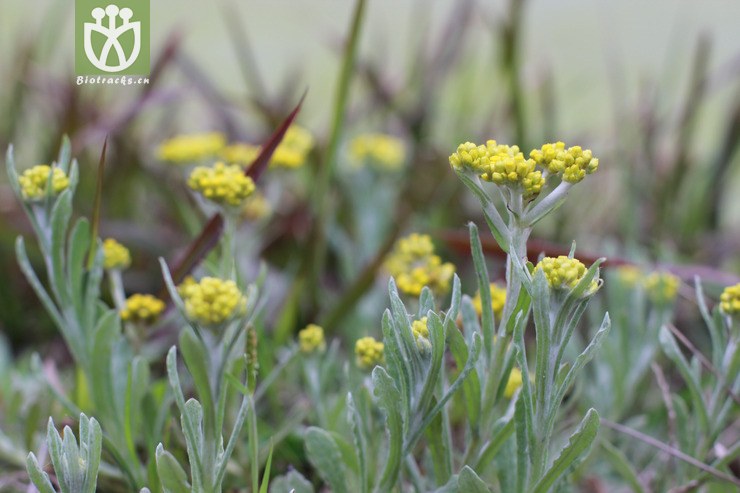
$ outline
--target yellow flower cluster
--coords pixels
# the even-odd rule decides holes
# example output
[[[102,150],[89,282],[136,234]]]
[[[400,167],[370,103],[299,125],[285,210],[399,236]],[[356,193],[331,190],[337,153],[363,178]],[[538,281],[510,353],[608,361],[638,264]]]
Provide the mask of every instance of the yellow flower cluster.
[[[496,283],[490,283],[492,309],[496,319],[500,319],[502,314],[506,299],[506,288]],[[472,300],[472,303],[479,317],[482,315],[482,303],[479,291]]]
[[[313,147],[314,143],[314,139],[310,132],[306,129],[297,125],[292,125],[286,132],[284,137],[280,144],[276,148],[271,160],[271,166],[290,168],[296,168],[301,166],[305,163],[307,155]]]
[[[542,270],[550,286],[554,289],[573,289],[585,275],[587,270],[584,264],[577,259],[572,259],[566,256],[560,256],[556,257],[545,257],[535,266],[535,272]],[[597,280],[593,280],[586,293],[587,295],[595,292],[599,286]]]
[[[219,154],[220,158],[228,164],[236,164],[242,166],[247,166],[251,165],[258,155],[260,151],[259,147],[254,145],[243,143],[235,143],[224,147]]]
[[[150,324],[156,320],[163,311],[165,307],[165,303],[161,300],[149,294],[134,294],[127,299],[125,306],[121,311],[120,314],[122,320],[142,324]]]
[[[124,246],[112,238],[108,238],[103,241],[104,268],[107,270],[112,270],[117,269],[122,270],[128,268],[131,263],[131,258],[129,250]]]
[[[584,179],[586,174],[593,174],[598,168],[599,162],[597,158],[594,158],[590,150],[584,150],[579,146],[574,146],[566,149],[564,142],[557,142],[543,145],[540,149],[531,151],[530,156],[537,164],[547,169],[549,173],[554,174],[562,173],[563,180],[572,183],[577,183]]]
[[[369,370],[373,368],[377,365],[382,364],[384,360],[384,344],[371,337],[364,337],[356,341],[355,348],[356,362],[359,367],[364,370]]]
[[[399,290],[409,295],[418,296],[421,292],[424,286],[428,286],[435,293],[443,293],[449,290],[451,280],[455,270],[454,264],[448,263],[443,263],[440,257],[434,253],[434,248],[430,236],[414,233],[398,241],[393,251],[389,256],[385,264],[387,270],[396,280]]]
[[[255,189],[255,185],[252,179],[244,174],[243,170],[237,165],[228,165],[220,162],[211,167],[198,167],[193,170],[188,181],[188,186],[192,189],[199,192],[207,199],[218,204],[232,206],[239,206]]]
[[[521,370],[517,368],[512,368],[504,391],[504,398],[511,399],[517,390],[522,387],[523,383],[523,378]]]
[[[429,337],[428,321],[427,317],[422,317],[421,319],[412,321],[412,331],[418,350],[423,354],[429,354],[431,351],[431,344]]]
[[[720,297],[720,307],[721,311],[728,315],[735,315],[740,314],[740,284],[736,284],[736,285],[725,288]]]
[[[677,295],[680,284],[680,279],[671,273],[665,272],[653,272],[644,278],[643,283],[649,298],[652,302],[658,304],[667,303],[673,301]]]
[[[403,143],[401,140],[391,135],[381,134],[366,134],[355,137],[350,143],[349,151],[351,160],[358,164],[368,162],[382,169],[393,171],[397,170],[402,166],[405,159],[405,151]]]
[[[197,163],[216,156],[226,144],[226,139],[223,134],[216,132],[199,134],[180,135],[167,140],[161,143],[157,150],[157,155],[158,159],[178,164],[182,164]]]
[[[33,167],[24,171],[18,179],[23,199],[29,201],[37,201],[46,197],[49,180],[51,173],[51,194],[56,195],[60,193],[69,186],[69,180],[63,170],[57,167],[51,168],[50,166],[42,164]]]
[[[256,221],[264,218],[268,216],[272,213],[272,208],[266,197],[259,190],[255,190],[250,196],[245,199],[241,211],[243,218],[250,221]]]
[[[525,197],[532,198],[539,194],[545,182],[542,170],[552,174],[560,174],[565,182],[575,183],[581,181],[586,175],[595,172],[598,167],[598,159],[593,158],[591,150],[584,150],[577,145],[566,149],[564,143],[545,144],[539,149],[531,150],[529,159],[525,157],[518,147],[499,144],[494,140],[488,140],[485,146],[467,142],[459,145],[456,151],[448,159],[454,169],[470,169],[483,179],[501,186],[506,186],[522,192]]]
[[[314,324],[308,324],[303,330],[299,331],[299,346],[302,353],[309,354],[325,351],[326,345],[323,328]]]
[[[246,309],[246,299],[239,289],[234,281],[210,277],[203,277],[199,283],[189,277],[179,286],[178,290],[185,304],[186,315],[192,320],[206,326],[211,326],[220,324]]]
[[[638,267],[631,265],[624,265],[617,268],[616,272],[617,278],[619,282],[630,288],[634,287],[641,283],[642,277],[642,271]]]

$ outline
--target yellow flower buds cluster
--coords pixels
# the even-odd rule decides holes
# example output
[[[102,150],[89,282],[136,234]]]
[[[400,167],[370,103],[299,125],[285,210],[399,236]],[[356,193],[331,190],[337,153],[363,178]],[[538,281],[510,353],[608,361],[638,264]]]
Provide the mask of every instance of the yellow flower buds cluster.
[[[255,189],[255,185],[252,179],[244,174],[243,170],[237,165],[227,165],[220,162],[211,167],[198,167],[193,170],[188,181],[188,186],[192,189],[199,192],[207,199],[220,205],[239,206]]]
[[[490,181],[500,186],[505,186],[521,192],[525,198],[534,198],[539,194],[545,182],[543,171],[560,175],[565,182],[574,183],[581,181],[586,175],[595,172],[598,167],[598,159],[593,158],[591,150],[584,150],[577,145],[566,149],[564,143],[545,144],[539,149],[532,150],[527,159],[518,147],[499,144],[494,140],[488,140],[485,146],[467,142],[459,145],[456,151],[448,159],[454,169],[470,169],[486,181]]]
[[[597,158],[594,158],[590,150],[584,150],[579,146],[574,146],[566,149],[564,142],[557,142],[553,144],[545,144],[538,150],[531,151],[530,156],[537,164],[548,170],[549,174],[557,174],[562,173],[562,177],[564,181],[572,183],[577,183],[584,179],[586,174],[593,174],[598,168],[599,162]]]
[[[219,156],[222,160],[228,164],[236,164],[242,166],[249,166],[259,154],[260,148],[254,145],[243,143],[235,143],[225,147],[220,151]]]
[[[523,383],[523,378],[521,370],[517,368],[512,368],[504,391],[504,398],[511,399],[517,390],[522,387]]]
[[[642,282],[642,271],[638,267],[631,265],[624,265],[616,268],[616,275],[619,282],[627,287],[631,288],[636,286]]]
[[[736,285],[725,288],[720,297],[720,308],[722,312],[728,315],[735,315],[740,314],[740,284],[736,284]]]
[[[165,307],[165,303],[161,300],[149,294],[134,294],[126,300],[125,307],[121,310],[120,315],[122,320],[141,324],[150,324],[156,320],[163,311]]]
[[[69,179],[62,169],[54,166],[53,170],[50,166],[41,164],[33,167],[24,171],[18,179],[23,199],[27,201],[38,201],[46,197],[48,192],[47,187],[51,174],[51,195],[57,195],[66,189],[69,185]]]
[[[356,362],[359,367],[364,370],[369,370],[378,365],[383,363],[384,359],[384,344],[371,337],[364,337],[356,341],[355,348]]]
[[[257,221],[266,217],[272,213],[272,208],[265,195],[258,190],[255,190],[250,196],[246,198],[242,206],[241,214],[244,219],[251,221]]]
[[[106,270],[122,270],[128,268],[131,263],[131,258],[129,250],[124,246],[112,238],[107,238],[103,243],[103,250],[104,260],[103,265]]]
[[[314,324],[310,324],[298,333],[300,351],[305,354],[311,354],[319,352],[324,352],[326,348],[326,345],[323,328]]]
[[[434,247],[430,236],[414,233],[398,241],[393,252],[389,255],[385,265],[390,274],[395,278],[400,291],[409,295],[418,296],[425,285],[437,294],[447,292],[455,269],[454,265],[450,263],[443,263],[440,257],[434,253]]]
[[[577,259],[566,257],[568,256],[559,256],[557,257],[545,257],[535,266],[535,273],[541,270],[544,274],[550,287],[557,290],[562,289],[574,289],[587,272],[585,265]],[[594,293],[599,289],[599,285],[597,280],[593,280],[586,292],[586,296]]]
[[[286,132],[283,139],[274,151],[271,161],[271,166],[277,167],[294,168],[302,166],[305,162],[308,154],[314,146],[314,139],[310,132],[306,129],[297,125],[292,125]]]
[[[496,283],[490,283],[491,302],[494,315],[498,320],[501,317],[506,299],[506,288]],[[472,300],[472,304],[480,318],[482,311],[482,303],[479,291]]]
[[[647,292],[648,297],[653,303],[660,304],[668,303],[673,301],[677,295],[680,284],[680,279],[671,273],[665,272],[654,272],[646,276],[643,282],[644,286]]]
[[[243,312],[246,308],[246,299],[239,289],[234,281],[221,279],[213,277],[203,277],[199,283],[190,278],[183,282],[178,289],[185,304],[185,311],[188,318],[205,326],[212,326],[220,324],[228,320],[238,313]]]
[[[381,134],[366,134],[355,137],[350,143],[349,151],[351,160],[358,164],[368,162],[379,168],[390,171],[398,170],[402,166],[405,159],[405,151],[403,143],[401,140],[391,135]]]
[[[423,354],[429,354],[431,351],[431,343],[429,338],[428,319],[427,317],[422,317],[421,319],[413,321],[411,327],[412,331],[418,350]]]
[[[157,150],[157,156],[160,160],[178,164],[198,163],[210,158],[214,157],[223,149],[226,144],[226,139],[224,135],[220,133],[215,132],[201,134],[183,135],[177,136],[163,142]]]

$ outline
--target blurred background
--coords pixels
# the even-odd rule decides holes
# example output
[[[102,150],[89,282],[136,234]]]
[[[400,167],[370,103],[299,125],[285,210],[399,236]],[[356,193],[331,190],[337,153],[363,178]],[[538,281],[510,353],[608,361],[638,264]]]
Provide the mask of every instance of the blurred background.
[[[351,339],[377,326],[385,303],[383,260],[398,237],[413,231],[431,233],[439,250],[464,273],[468,270],[466,221],[484,224],[477,205],[450,171],[446,158],[463,141],[517,143],[525,152],[556,140],[592,149],[601,162],[599,172],[574,190],[572,199],[534,232],[536,252],[564,253],[575,238],[582,253],[672,270],[687,281],[700,273],[714,291],[738,279],[740,241],[740,178],[737,147],[740,142],[740,3],[724,1],[513,0],[509,2],[444,0],[377,0],[368,3],[341,127],[338,151],[329,172],[327,197],[315,197],[315,186],[327,159],[345,45],[351,30],[352,2],[336,0],[304,1],[238,1],[151,0],[152,72],[149,86],[76,86],[74,72],[73,13],[70,0],[3,0],[0,4],[0,150],[13,143],[19,169],[54,159],[63,134],[69,135],[82,170],[76,205],[78,215],[92,214],[97,164],[106,135],[108,139],[101,232],[131,246],[135,265],[125,278],[132,291],[156,292],[162,288],[156,258],[178,259],[208,218],[188,194],[181,172],[156,158],[156,148],[163,140],[179,134],[219,131],[235,142],[262,143],[308,91],[297,121],[314,135],[316,144],[304,166],[292,171],[270,171],[260,181],[272,210],[270,216],[244,225],[239,232],[244,247],[239,261],[253,274],[264,259],[270,275],[266,324],[284,341],[310,321],[322,321],[329,331]],[[0,329],[15,352],[53,342],[55,332],[17,266],[12,245],[17,234],[28,235],[29,229],[2,173],[0,195]],[[349,165],[348,141],[366,132],[388,133],[404,140],[404,166],[391,172]],[[326,259],[320,270],[311,264],[313,258]],[[472,294],[473,279],[463,282]]]

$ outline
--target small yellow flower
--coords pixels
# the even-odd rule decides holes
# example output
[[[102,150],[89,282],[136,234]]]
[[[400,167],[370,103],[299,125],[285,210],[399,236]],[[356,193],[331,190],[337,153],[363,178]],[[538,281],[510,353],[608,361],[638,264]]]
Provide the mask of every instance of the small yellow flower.
[[[236,164],[242,166],[250,166],[259,154],[261,147],[250,144],[242,143],[235,143],[225,147],[220,151],[219,156],[222,160],[228,164]]]
[[[223,148],[226,144],[226,139],[224,135],[220,133],[215,132],[211,133],[186,135],[180,135],[162,142],[157,150],[157,156],[159,160],[180,164],[198,163],[210,158],[214,158]]]
[[[198,283],[193,276],[190,275],[185,278],[177,288],[178,293],[183,300],[189,298],[194,290]]]
[[[429,354],[431,351],[431,344],[429,337],[428,321],[427,317],[422,317],[421,319],[413,321],[411,326],[413,335],[418,349],[422,354]]]
[[[369,370],[378,365],[383,363],[384,359],[384,344],[381,342],[376,340],[372,337],[364,337],[356,341],[355,350],[356,360],[357,366],[364,370]]]
[[[470,169],[481,174],[488,166],[490,162],[487,147],[482,145],[477,145],[471,142],[466,142],[459,145],[456,151],[449,158],[450,165],[455,169],[460,170],[466,168]]]
[[[645,277],[643,282],[649,298],[653,303],[658,304],[670,303],[676,298],[680,284],[680,279],[671,273],[665,272],[654,272]]]
[[[314,139],[310,132],[306,129],[297,125],[292,125],[286,132],[284,137],[280,144],[276,148],[271,160],[271,166],[278,167],[293,168],[297,168],[301,166],[305,163],[307,156],[313,147],[314,143]]]
[[[246,307],[246,299],[239,289],[234,281],[210,277],[204,277],[198,282],[189,282],[184,286],[180,285],[180,292],[185,304],[186,315],[192,320],[205,326],[215,326],[228,320],[238,313],[244,311]]]
[[[391,135],[381,134],[365,134],[355,137],[350,143],[349,151],[351,160],[357,164],[368,162],[381,169],[392,171],[400,169],[405,159],[405,151],[403,143],[401,140]]]
[[[188,186],[192,189],[199,192],[207,199],[217,204],[231,206],[239,206],[255,189],[255,185],[252,179],[244,174],[242,168],[237,165],[228,165],[220,162],[211,167],[198,167],[193,170],[188,181]]]
[[[156,320],[163,311],[165,307],[165,303],[161,300],[149,294],[134,294],[126,300],[125,308],[120,311],[121,320],[135,323],[146,324],[150,324]]]
[[[733,316],[740,314],[740,283],[726,288],[725,288],[720,297],[720,308],[723,313]]]
[[[573,289],[585,275],[587,270],[583,263],[576,259],[572,259],[566,256],[558,256],[557,258],[549,257],[544,258],[535,266],[535,273],[541,269],[544,273],[549,285],[554,289]],[[599,287],[598,281],[594,279],[585,294],[587,296],[594,293]]]
[[[443,263],[440,257],[435,254],[431,237],[414,233],[398,241],[393,251],[386,260],[385,267],[396,280],[399,290],[409,295],[418,296],[421,292],[424,286],[428,286],[432,291],[438,294],[447,292],[450,287],[450,282],[455,270],[454,264],[448,263]]]
[[[506,299],[506,288],[496,283],[490,283],[490,287],[492,308],[495,318],[499,320],[502,314]],[[482,315],[482,303],[479,291],[472,300],[472,303],[479,317]]]
[[[103,242],[104,268],[107,270],[122,270],[128,268],[131,263],[130,251],[124,246],[112,238],[108,238]]]
[[[637,286],[641,281],[643,277],[643,274],[640,268],[632,265],[624,265],[617,268],[616,272],[617,278],[620,282],[626,286],[631,288]]]
[[[549,173],[554,174],[562,173],[563,180],[572,183],[578,183],[584,178],[586,174],[593,174],[598,168],[599,160],[593,157],[591,150],[584,150],[579,146],[574,146],[566,149],[564,142],[558,142],[543,145],[540,149],[531,151],[530,156],[537,164],[543,166]]]
[[[257,221],[269,216],[272,212],[272,208],[266,197],[259,190],[255,190],[255,192],[245,199],[241,211],[242,217],[249,221]]]
[[[23,199],[30,202],[42,200],[47,196],[47,186],[49,183],[49,178],[51,173],[51,195],[56,195],[60,193],[69,186],[69,180],[63,170],[57,167],[51,168],[49,165],[38,165],[26,170],[18,178],[19,183]]]
[[[511,399],[517,390],[522,387],[523,383],[522,371],[517,368],[512,368],[504,391],[504,398]]]
[[[306,354],[310,354],[318,352],[324,352],[326,348],[326,345],[323,328],[314,324],[310,324],[300,331],[299,332],[299,346],[302,353]]]

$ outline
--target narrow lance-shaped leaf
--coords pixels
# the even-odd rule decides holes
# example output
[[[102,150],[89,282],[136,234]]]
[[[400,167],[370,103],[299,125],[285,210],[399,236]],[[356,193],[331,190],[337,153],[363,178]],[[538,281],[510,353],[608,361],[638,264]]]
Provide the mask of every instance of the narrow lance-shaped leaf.
[[[309,461],[313,464],[323,479],[330,487],[332,492],[337,493],[348,493],[348,489],[346,477],[346,469],[342,459],[340,451],[331,434],[319,428],[311,427],[306,431],[305,438],[305,445]]]

